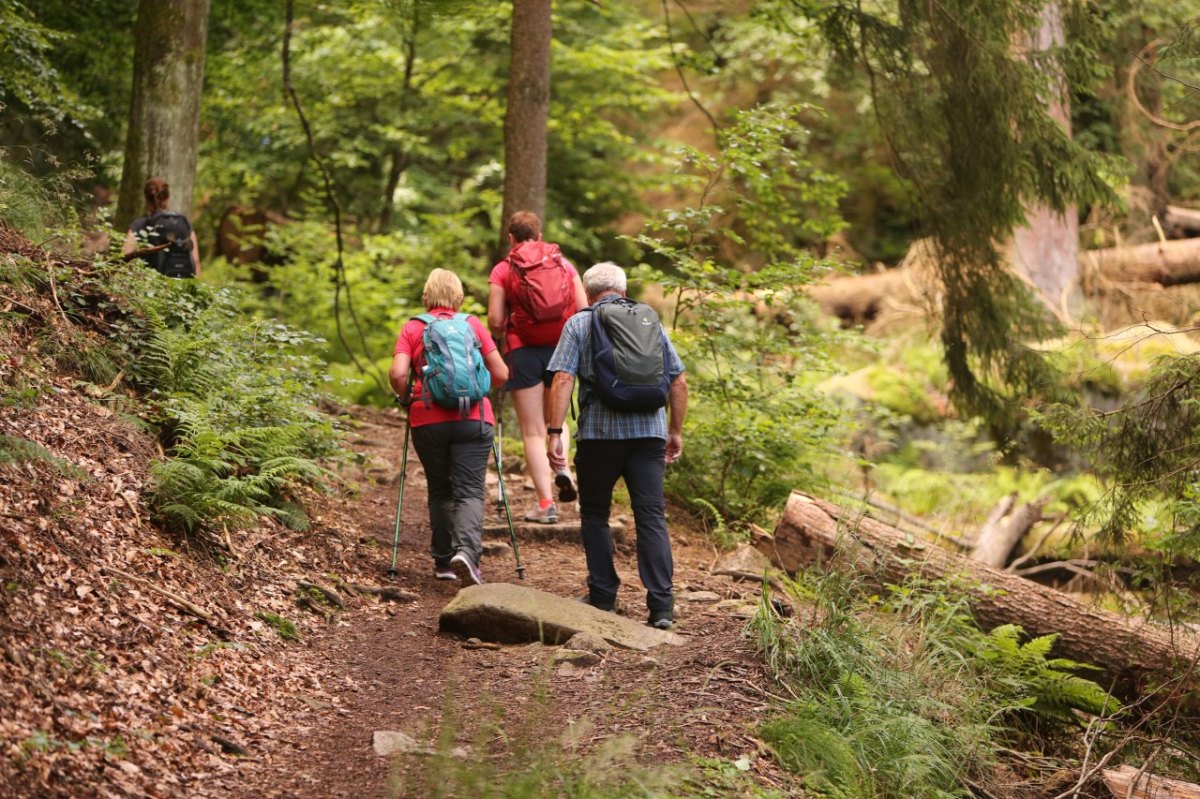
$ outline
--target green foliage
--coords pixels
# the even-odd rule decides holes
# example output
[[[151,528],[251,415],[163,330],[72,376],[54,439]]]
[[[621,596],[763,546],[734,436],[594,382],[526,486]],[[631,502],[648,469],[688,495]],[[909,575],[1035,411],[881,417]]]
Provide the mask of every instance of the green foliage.
[[[1003,435],[1013,428],[1018,401],[1032,394],[1053,393],[1056,376],[1042,356],[1022,343],[1042,337],[1048,326],[1023,285],[1008,272],[997,248],[1025,218],[1025,207],[1038,202],[1062,213],[1075,203],[1116,205],[1111,161],[1074,143],[1054,117],[1046,99],[1063,95],[1062,81],[1081,81],[1087,72],[1075,48],[1016,49],[1012,42],[1034,40],[1043,23],[1044,0],[986,4],[956,0],[937,4],[910,3],[870,9],[834,2],[794,2],[819,23],[830,46],[845,67],[858,66],[870,75],[873,106],[899,171],[911,187],[914,204],[933,239],[937,271],[945,290],[942,303],[942,340],[955,398],[968,411],[986,416]],[[1082,43],[1095,33],[1086,13],[1068,18],[1069,35]]]
[[[300,636],[298,630],[293,622],[273,612],[267,611],[256,611],[254,616],[267,624],[276,631],[280,638],[286,641],[300,641]]]
[[[1063,658],[1050,658],[1049,654],[1058,635],[1044,635],[1021,644],[1022,630],[1018,625],[1006,624],[995,628],[976,644],[974,654],[988,666],[986,677],[992,681],[993,691],[1014,706],[1031,710],[1036,716],[1067,724],[1075,723],[1075,711],[1098,716],[1115,715],[1122,705],[1097,684],[1074,673],[1085,670],[1100,671],[1096,667]]]
[[[837,185],[813,170],[802,152],[806,138],[791,110],[765,107],[740,115],[736,126],[724,137],[721,157],[713,158],[685,149],[682,180],[704,186],[700,207],[666,211],[649,220],[642,234],[634,238],[662,268],[644,268],[636,276],[659,283],[668,295],[664,310],[673,341],[686,367],[691,398],[684,457],[668,471],[668,491],[688,501],[703,499],[731,524],[756,517],[782,500],[793,487],[810,486],[821,479],[816,464],[838,419],[836,410],[810,388],[801,373],[825,368],[823,348],[830,341],[799,289],[829,265],[805,255],[800,246],[806,233],[835,230],[840,223],[836,214]],[[725,260],[726,247],[749,239],[773,259],[756,271],[746,271]],[[721,207],[703,204],[712,192],[726,192],[738,208],[728,216]],[[774,180],[752,165],[781,161]],[[794,202],[810,216],[804,227],[796,227]]]
[[[60,34],[38,23],[25,5],[17,0],[0,0],[0,94],[0,108],[14,101],[59,116],[65,115],[67,105],[64,101],[64,88],[58,74],[51,64],[49,54],[56,41],[62,38]]]
[[[1091,453],[1092,467],[1105,484],[1106,491],[1102,498],[1088,509],[1087,518],[1098,523],[1103,538],[1118,543],[1142,526],[1142,508],[1160,498],[1173,502],[1170,551],[1195,557],[1200,551],[1200,516],[1195,487],[1197,456],[1200,451],[1200,395],[1196,388],[1200,374],[1200,361],[1193,357],[1159,358],[1150,376],[1124,407],[1114,412],[1085,411],[1074,405],[1060,404],[1047,409],[1041,418],[1063,443]]]
[[[1020,643],[1020,630],[1010,626],[985,635],[972,623],[964,592],[951,585],[914,583],[889,589],[884,598],[866,592],[857,581],[835,573],[806,577],[791,590],[816,604],[816,620],[811,627],[775,615],[766,596],[749,628],[772,671],[798,697],[782,714],[764,723],[760,730],[784,766],[802,776],[806,786],[823,795],[843,799],[894,797],[966,797],[988,770],[997,747],[1015,745],[1026,722],[1036,718],[1044,724],[1075,723],[1074,712],[1111,713],[1120,706],[1094,683],[1072,673],[1082,665],[1048,656],[1053,636]]]
[[[236,295],[228,289],[213,290],[195,282],[165,280],[150,270],[134,269],[119,273],[115,284],[128,314],[111,326],[131,383],[146,392],[152,404],[152,417],[168,434],[172,459],[153,466],[152,502],[167,523],[191,530],[203,525],[239,525],[260,514],[295,519],[295,510],[282,504],[292,486],[321,482],[328,474],[315,461],[338,453],[334,422],[315,409],[320,397],[321,370],[316,359],[297,350],[317,344],[316,338],[278,323],[256,321],[239,314]]]

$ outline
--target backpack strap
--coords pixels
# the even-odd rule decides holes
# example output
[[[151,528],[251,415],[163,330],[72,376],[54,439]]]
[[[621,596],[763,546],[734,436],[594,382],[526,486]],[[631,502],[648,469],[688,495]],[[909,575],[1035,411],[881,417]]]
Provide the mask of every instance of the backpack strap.
[[[426,327],[438,318],[429,312],[413,317],[413,320],[422,322]],[[427,410],[432,406],[431,398],[424,386],[424,382],[422,382],[422,400]],[[411,372],[415,373],[419,365],[414,361]],[[425,361],[424,344],[423,345],[421,361]]]

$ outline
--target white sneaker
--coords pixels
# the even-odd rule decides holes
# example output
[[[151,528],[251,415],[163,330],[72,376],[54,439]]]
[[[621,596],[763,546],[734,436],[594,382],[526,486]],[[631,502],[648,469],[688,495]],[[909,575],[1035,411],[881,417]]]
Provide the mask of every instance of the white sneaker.
[[[536,508],[527,512],[524,516],[525,521],[546,524],[553,524],[557,523],[557,514],[556,507],[553,503],[544,508]]]

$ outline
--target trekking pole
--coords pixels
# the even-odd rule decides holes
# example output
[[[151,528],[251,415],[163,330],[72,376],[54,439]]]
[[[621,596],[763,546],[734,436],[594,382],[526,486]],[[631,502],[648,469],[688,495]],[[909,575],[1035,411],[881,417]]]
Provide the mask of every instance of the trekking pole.
[[[493,452],[495,456],[501,497],[503,504],[516,564],[516,570],[520,581],[525,579],[525,568],[521,562],[518,544],[511,516],[511,512],[508,504],[500,457],[499,441],[497,437],[493,439]]]
[[[399,540],[402,516],[403,501],[407,472],[407,458],[409,446],[409,440],[411,425],[407,409],[402,459],[402,465],[399,494],[396,515],[391,565],[387,572],[388,576],[393,578],[398,576],[397,563]]]

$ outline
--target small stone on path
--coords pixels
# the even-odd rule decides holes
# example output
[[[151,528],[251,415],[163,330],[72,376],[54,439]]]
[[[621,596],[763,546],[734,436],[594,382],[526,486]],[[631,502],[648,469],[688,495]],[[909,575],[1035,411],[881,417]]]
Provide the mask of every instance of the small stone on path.
[[[763,553],[748,544],[743,544],[721,557],[711,570],[714,575],[723,575],[741,579],[751,579],[760,580],[764,573],[771,569],[770,561]]]
[[[481,641],[479,638],[471,637],[462,643],[462,648],[466,649],[501,650],[501,645],[497,643]]]
[[[384,757],[409,754],[418,755],[430,755],[435,754],[435,748],[420,743],[405,733],[397,731],[374,731],[373,736],[373,748],[377,756]],[[462,759],[468,758],[470,754],[469,750],[464,747],[455,747],[449,751],[452,756]]]
[[[511,553],[511,546],[507,543],[500,541],[484,541],[482,545],[483,554],[490,556],[504,556]]]
[[[609,643],[599,636],[586,632],[580,632],[571,637],[563,646],[567,649],[589,652],[600,654],[611,651],[612,647]]]
[[[602,660],[601,656],[593,652],[563,648],[555,652],[553,658],[556,663],[569,663],[577,667],[589,667],[599,664]]]
[[[678,599],[688,602],[715,602],[721,599],[720,595],[711,591],[700,590],[696,591],[687,591],[682,593],[677,596]]]

